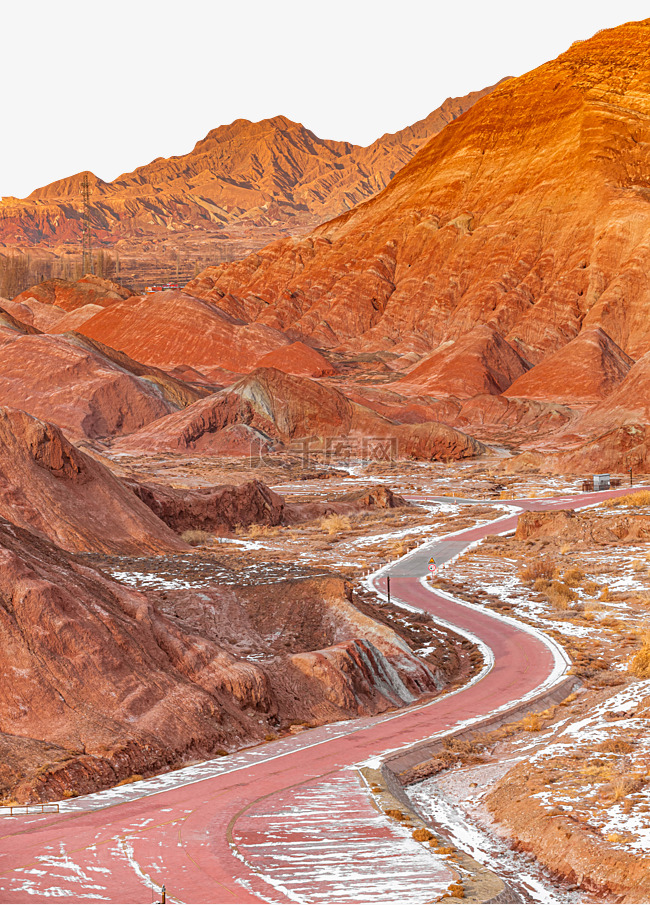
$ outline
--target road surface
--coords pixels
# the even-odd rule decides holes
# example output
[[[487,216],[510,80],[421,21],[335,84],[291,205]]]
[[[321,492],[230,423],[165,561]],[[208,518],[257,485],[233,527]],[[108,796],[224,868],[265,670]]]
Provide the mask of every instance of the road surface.
[[[518,515],[514,514],[433,542],[391,565],[374,579],[381,589],[390,570],[392,595],[477,637],[491,652],[491,667],[480,680],[450,695],[382,716],[329,725],[161,777],[64,803],[60,815],[0,817],[0,902],[63,900],[149,903],[159,899],[161,885],[166,884],[167,901],[224,903],[273,902],[422,902],[439,896],[454,878],[448,866],[373,808],[366,790],[360,787],[354,764],[451,730],[513,704],[559,679],[565,667],[551,643],[527,629],[434,593],[419,581],[432,554],[438,563],[448,560],[469,544],[489,534],[514,530]],[[507,501],[526,510],[583,507],[608,497],[630,492],[626,489],[545,500]]]

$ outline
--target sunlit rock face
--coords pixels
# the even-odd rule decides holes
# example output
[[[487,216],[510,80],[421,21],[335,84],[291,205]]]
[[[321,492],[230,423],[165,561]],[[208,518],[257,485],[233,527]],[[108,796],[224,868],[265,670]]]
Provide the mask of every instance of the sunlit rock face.
[[[649,64],[647,52],[650,20],[602,32],[528,74],[502,84],[429,142],[377,197],[301,239],[285,239],[240,262],[207,270],[196,283],[195,291],[222,304],[238,302],[258,322],[324,346],[371,350],[396,346],[420,336],[430,348],[465,335],[479,324],[490,325],[532,366],[576,337],[584,327],[600,327],[622,351],[635,358],[650,350],[650,332],[646,316],[649,246],[647,192],[650,187]]]

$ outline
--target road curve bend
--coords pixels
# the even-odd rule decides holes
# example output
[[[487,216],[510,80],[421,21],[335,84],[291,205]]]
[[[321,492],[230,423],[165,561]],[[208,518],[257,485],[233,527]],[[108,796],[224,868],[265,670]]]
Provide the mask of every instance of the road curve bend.
[[[384,863],[378,855],[386,841],[385,819],[366,805],[349,780],[348,767],[443,734],[513,706],[560,679],[568,664],[555,644],[528,627],[432,591],[419,580],[432,553],[442,562],[486,535],[515,529],[517,512],[491,522],[430,543],[378,573],[373,580],[381,591],[390,571],[392,595],[477,638],[489,654],[480,680],[423,704],[375,717],[329,725],[194,767],[64,803],[59,815],[0,817],[0,901],[7,903],[73,899],[77,901],[149,902],[165,883],[168,901],[226,903],[278,902],[411,901],[396,888],[388,855]],[[626,489],[596,494],[511,502],[521,511],[584,507],[630,490]],[[346,835],[358,835],[357,855],[342,847],[340,871],[331,861],[343,840],[338,832],[330,848],[324,828],[334,806],[347,812]],[[431,893],[445,889],[451,878],[448,869],[430,860]],[[343,880],[350,866],[365,878],[363,887]],[[383,871],[385,883],[375,895],[368,884]],[[413,870],[427,872],[428,868],[416,856]],[[314,810],[316,798],[327,803],[320,811]],[[401,874],[409,871],[401,860]]]

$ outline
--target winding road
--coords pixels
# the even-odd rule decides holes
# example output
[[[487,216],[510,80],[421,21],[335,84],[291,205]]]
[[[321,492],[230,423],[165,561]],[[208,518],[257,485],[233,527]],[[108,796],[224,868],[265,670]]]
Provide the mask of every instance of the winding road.
[[[485,535],[514,530],[519,515],[513,514],[425,545],[372,577],[380,592],[390,571],[392,597],[423,610],[479,640],[489,659],[480,680],[432,701],[380,716],[330,725],[160,777],[62,803],[60,814],[0,818],[0,902],[61,900],[151,903],[165,883],[168,901],[225,903],[274,902],[423,902],[442,894],[454,877],[447,863],[422,847],[374,808],[367,789],[361,787],[355,765],[479,720],[497,710],[509,708],[560,680],[568,664],[556,644],[526,627],[436,593],[420,582],[431,554],[442,563]],[[511,502],[517,508],[539,510],[584,507],[630,490]]]

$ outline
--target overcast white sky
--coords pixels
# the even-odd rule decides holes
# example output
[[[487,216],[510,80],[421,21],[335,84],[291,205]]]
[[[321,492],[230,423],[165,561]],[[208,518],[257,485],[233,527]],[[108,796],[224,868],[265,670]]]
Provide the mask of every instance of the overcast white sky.
[[[53,180],[87,169],[108,180],[160,156],[187,153],[210,129],[238,118],[257,120],[281,113],[304,124],[319,136],[367,145],[384,132],[393,132],[427,115],[448,96],[459,96],[492,83],[506,75],[519,75],[558,55],[575,40],[589,37],[599,29],[650,16],[650,4],[641,0],[548,0],[536,4],[506,0],[391,0],[201,0],[105,0],[24,0],[17,2],[2,0],[0,7],[2,91],[0,157],[0,194],[22,197]]]

